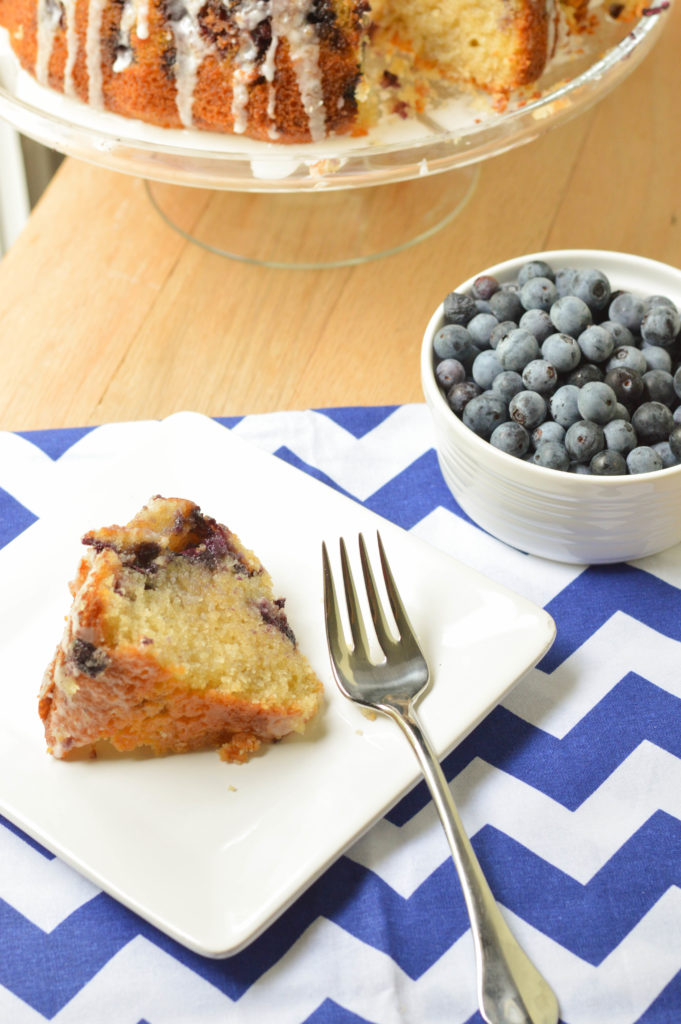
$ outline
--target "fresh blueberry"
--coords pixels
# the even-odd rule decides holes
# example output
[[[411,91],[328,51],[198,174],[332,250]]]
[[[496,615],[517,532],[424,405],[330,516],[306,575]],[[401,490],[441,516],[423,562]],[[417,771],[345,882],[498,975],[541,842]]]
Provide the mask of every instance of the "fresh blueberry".
[[[679,460],[677,459],[672,450],[669,441],[662,441],[656,443],[651,446],[661,458],[663,464],[663,468],[670,468],[677,465]]]
[[[490,437],[490,444],[502,451],[517,458],[521,458],[528,452],[530,443],[526,428],[516,421],[507,421],[496,427]]]
[[[472,298],[484,301],[489,301],[491,295],[499,289],[499,283],[496,278],[490,275],[481,275],[474,280],[471,290]]]
[[[534,309],[540,309],[548,312],[553,304],[559,297],[556,287],[553,281],[546,277],[537,276],[528,278],[522,285],[519,292],[520,302],[525,310]]]
[[[512,320],[517,324],[524,310],[517,293],[507,288],[502,287],[490,297],[489,302],[491,311],[496,315],[499,321]]]
[[[571,293],[584,301],[594,315],[605,309],[610,301],[611,293],[610,282],[604,273],[596,269],[578,270],[572,281],[571,288]]]
[[[677,462],[681,462],[681,424],[675,424],[669,435],[668,441],[671,450]]]
[[[667,348],[671,347],[681,330],[681,317],[677,309],[670,306],[659,304],[648,309],[643,315],[640,326],[640,332],[643,340],[652,344]]]
[[[641,445],[646,446],[663,440],[667,440],[674,426],[673,416],[671,410],[661,402],[649,401],[641,404],[633,412],[631,421]]]
[[[604,382],[595,381],[586,383],[578,392],[577,405],[581,418],[602,425],[610,421],[615,415],[617,403],[617,398],[612,388]]]
[[[557,331],[577,337],[592,323],[592,314],[585,302],[573,295],[566,295],[557,299],[549,311],[551,319]]]
[[[644,307],[646,312],[652,307],[660,305],[666,305],[676,309],[676,304],[667,296],[659,294],[655,294],[647,297],[644,300]]]
[[[527,364],[522,371],[522,376],[525,386],[528,390],[536,391],[545,397],[549,395],[556,389],[558,382],[558,374],[554,366],[553,366],[544,359],[534,359]]]
[[[650,446],[643,445],[635,448],[626,456],[626,462],[628,470],[630,474],[637,474],[657,471],[663,468],[663,463],[659,454]]]
[[[480,386],[483,391],[490,389],[493,381],[503,368],[495,350],[490,349],[486,349],[481,351],[476,355],[471,367],[471,375],[474,381]]]
[[[481,394],[481,388],[472,380],[469,379],[453,385],[447,394],[447,400],[450,407],[456,415],[461,416],[465,408],[469,401]]]
[[[678,398],[681,399],[681,363],[673,374],[673,383],[674,389]]]
[[[566,382],[581,388],[585,384],[591,381],[602,381],[605,375],[603,370],[595,364],[586,362],[588,363],[582,363],[568,375]]]
[[[531,442],[532,446],[535,450],[545,443],[552,442],[560,444],[564,447],[564,440],[566,431],[564,427],[554,420],[547,420],[538,425],[533,431],[531,435]]]
[[[627,420],[616,418],[603,425],[603,430],[607,448],[620,453],[625,456],[638,445],[638,439],[635,431],[630,422]]]
[[[462,363],[458,360],[450,358],[440,361],[435,368],[435,375],[439,384],[443,389],[448,390],[455,384],[459,383],[465,380],[466,376],[466,370]]]
[[[562,333],[555,333],[548,336],[542,344],[541,349],[542,356],[560,373],[569,373],[577,367],[581,358],[581,350],[579,344],[572,336]]]
[[[495,378],[492,383],[492,390],[500,394],[508,404],[514,396],[524,389],[524,385],[520,374],[514,371],[502,371]]]
[[[488,389],[470,400],[466,405],[463,411],[463,423],[481,437],[488,441],[492,433],[497,426],[508,419],[508,408],[501,396]]]
[[[578,408],[578,400],[580,389],[576,385],[566,384],[558,388],[550,398],[550,409],[553,419],[566,430],[581,418]]]
[[[571,293],[573,282],[578,272],[576,268],[564,267],[556,269],[554,275],[554,281],[556,285],[559,296],[567,295]]]
[[[643,374],[644,396],[645,401],[658,401],[666,405],[671,409],[675,408],[678,403],[678,397],[675,392],[672,374],[662,369],[652,369]]]
[[[615,419],[622,419],[628,422],[632,421],[631,420],[631,416],[628,408],[619,401],[616,406]]]
[[[535,451],[530,460],[533,464],[547,468],[556,470],[567,471],[570,464],[570,459],[565,447],[561,442],[555,441],[547,441],[539,446]]]
[[[512,419],[525,427],[529,432],[544,421],[547,409],[546,401],[537,391],[525,390],[517,393],[511,400],[508,406],[508,410]]]
[[[435,354],[440,360],[451,358],[458,359],[463,362],[468,358],[474,346],[471,336],[464,326],[453,324],[447,324],[437,331],[433,340],[433,347]]]
[[[552,268],[546,261],[539,259],[528,261],[521,266],[518,272],[517,279],[517,284],[521,287],[529,280],[535,278],[546,278],[553,282],[555,274]]]
[[[641,348],[642,353],[645,359],[648,370],[663,370],[671,374],[673,369],[673,364],[671,355],[668,350],[660,346],[644,343]]]
[[[525,311],[520,319],[518,326],[523,329],[528,331],[535,336],[540,345],[550,334],[554,333],[555,329],[547,311],[540,309],[530,309]]]
[[[614,346],[618,347],[635,344],[636,340],[635,336],[630,329],[623,324],[613,320],[605,320],[600,322],[600,326],[607,330],[613,338]]]
[[[456,324],[464,326],[476,315],[478,311],[474,299],[470,296],[464,293],[454,291],[448,294],[445,299],[443,305],[444,317],[446,324]]]
[[[606,449],[595,454],[590,462],[590,470],[593,475],[625,475],[627,472],[627,467],[625,459],[619,452]]]
[[[518,327],[510,331],[497,345],[496,354],[502,369],[521,372],[530,361],[539,357],[540,353],[539,345],[535,336],[529,332]]]
[[[595,454],[605,448],[605,439],[602,427],[595,423],[581,419],[577,421],[567,428],[565,439],[565,449],[572,460],[581,463],[589,463]]]
[[[580,349],[585,359],[593,363],[599,363],[604,362],[611,357],[615,347],[614,339],[611,332],[601,325],[591,324],[577,336],[577,341]]]
[[[641,350],[635,346],[621,346],[616,348],[606,365],[608,370],[614,369],[618,367],[625,367],[642,375],[646,372],[647,368],[646,360]]]
[[[498,322],[497,326],[491,331],[489,342],[490,347],[496,349],[500,341],[508,335],[513,330],[517,329],[518,323],[513,320],[503,320]]]
[[[642,375],[624,366],[619,366],[608,371],[605,376],[605,382],[610,385],[615,392],[618,401],[631,409],[635,408],[642,399],[644,388]]]
[[[484,347],[489,345],[491,332],[500,323],[492,313],[477,313],[468,323],[466,327],[475,345],[482,349]]]
[[[609,319],[624,325],[635,335],[639,333],[642,319],[645,311],[643,301],[632,293],[625,291],[617,294],[612,300],[608,308]]]

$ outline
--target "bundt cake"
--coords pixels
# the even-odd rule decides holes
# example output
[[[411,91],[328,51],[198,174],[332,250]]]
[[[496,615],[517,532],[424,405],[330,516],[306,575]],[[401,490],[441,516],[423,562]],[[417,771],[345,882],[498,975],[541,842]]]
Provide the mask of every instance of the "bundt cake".
[[[518,87],[536,81],[556,47],[559,35],[588,29],[590,20],[586,0],[269,0],[0,0],[0,21],[22,66],[40,82],[92,106],[164,127],[204,129],[287,143],[317,141],[333,133],[364,133],[381,110],[407,115],[421,108],[435,81],[470,85],[502,97]],[[624,17],[636,11],[637,0],[609,5],[610,16]]]
[[[125,527],[113,526],[88,532],[82,540],[88,549],[70,586],[73,598],[62,639],[45,674],[38,705],[49,750],[58,759],[83,750],[97,754],[93,745],[104,740],[121,752],[148,746],[155,755],[218,747],[223,760],[242,762],[263,742],[278,740],[293,731],[301,732],[321,707],[322,685],[298,647],[280,600],[274,598],[271,578],[255,555],[244,547],[236,535],[186,500],[155,497]]]

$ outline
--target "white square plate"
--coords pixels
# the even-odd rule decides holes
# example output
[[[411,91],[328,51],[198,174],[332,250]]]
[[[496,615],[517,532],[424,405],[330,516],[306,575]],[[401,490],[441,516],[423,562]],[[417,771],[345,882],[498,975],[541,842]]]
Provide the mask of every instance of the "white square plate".
[[[475,572],[203,416],[182,412],[145,431],[146,441],[94,468],[84,484],[70,486],[56,507],[0,552],[0,704],[0,810],[12,821],[121,902],[190,949],[214,957],[231,955],[257,936],[359,836],[420,779],[415,757],[399,730],[387,720],[370,721],[338,693],[331,676],[323,622],[321,542],[326,539],[337,570],[337,538],[344,534],[354,557],[356,533],[363,531],[375,553],[374,531],[379,527],[403,598],[428,654],[434,684],[422,703],[422,719],[441,757],[462,739],[551,645],[556,627],[542,609]],[[81,554],[80,537],[87,529],[127,520],[155,493],[191,498],[254,549],[270,572],[301,646],[326,686],[326,708],[304,737],[290,737],[244,765],[225,765],[214,752],[155,758],[131,755],[64,763],[47,755],[36,699],[44,670],[59,639],[70,600],[67,588]]]

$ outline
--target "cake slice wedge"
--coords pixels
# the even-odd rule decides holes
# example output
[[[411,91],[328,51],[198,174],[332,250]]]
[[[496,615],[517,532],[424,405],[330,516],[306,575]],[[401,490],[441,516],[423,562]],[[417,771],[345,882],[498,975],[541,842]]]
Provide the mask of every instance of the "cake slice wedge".
[[[243,762],[261,745],[302,730],[321,708],[323,686],[298,646],[284,611],[284,600],[275,598],[271,578],[254,553],[245,548],[237,536],[186,499],[155,497],[126,525],[92,530],[82,538],[87,550],[70,587],[73,599],[61,641],[44,677],[38,704],[49,752],[61,760],[105,740],[121,752],[145,748],[158,755],[217,747],[224,761]]]

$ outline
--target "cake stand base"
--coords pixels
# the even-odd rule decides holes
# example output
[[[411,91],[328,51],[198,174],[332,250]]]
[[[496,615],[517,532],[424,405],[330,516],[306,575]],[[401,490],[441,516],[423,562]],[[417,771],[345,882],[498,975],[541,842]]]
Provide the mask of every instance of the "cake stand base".
[[[391,256],[431,237],[454,219],[472,196],[480,174],[478,165],[397,183],[334,191],[278,192],[238,192],[205,190],[151,181],[144,182],[152,206],[166,223],[186,239],[221,257],[265,267],[308,270],[351,266]]]

